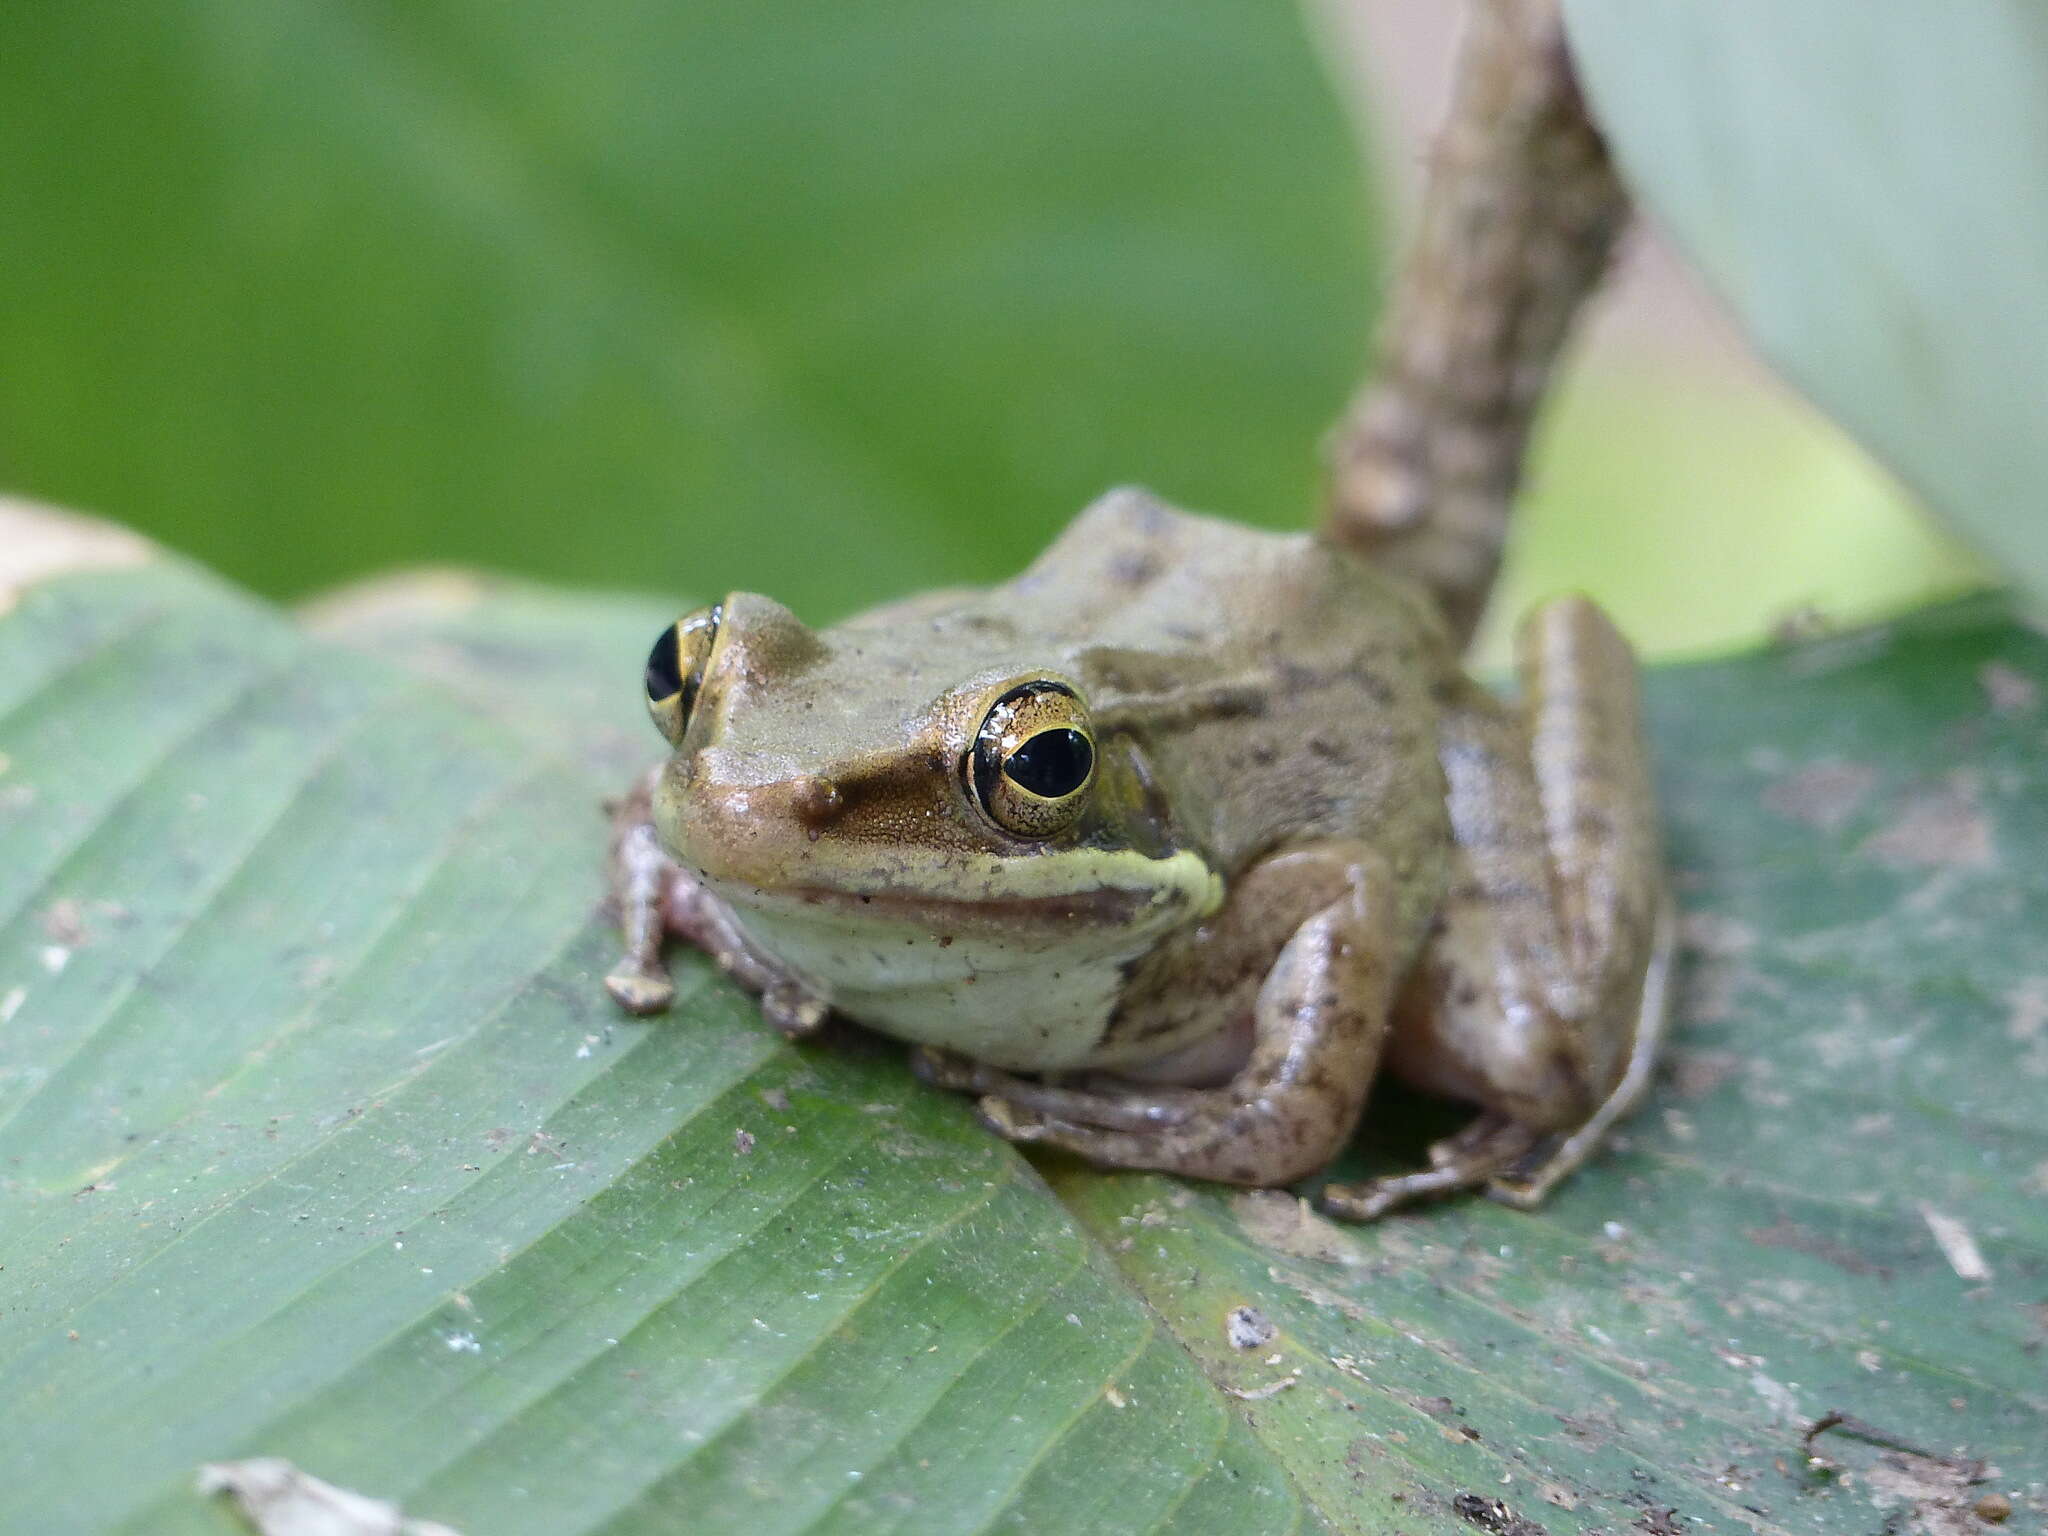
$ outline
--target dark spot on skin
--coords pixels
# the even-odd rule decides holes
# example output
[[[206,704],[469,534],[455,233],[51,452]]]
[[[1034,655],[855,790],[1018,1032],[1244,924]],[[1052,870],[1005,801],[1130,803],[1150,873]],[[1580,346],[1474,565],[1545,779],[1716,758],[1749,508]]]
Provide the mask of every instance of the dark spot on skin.
[[[1110,562],[1109,575],[1114,582],[1131,587],[1141,587],[1156,579],[1162,569],[1156,554],[1149,551],[1124,550],[1117,553]]]
[[[1281,689],[1291,693],[1300,693],[1318,690],[1326,686],[1327,678],[1318,670],[1295,662],[1283,660],[1276,666],[1276,679]]]
[[[1345,675],[1348,681],[1373,704],[1383,707],[1391,706],[1395,701],[1394,689],[1379,672],[1373,669],[1364,658],[1357,658],[1347,670]]]

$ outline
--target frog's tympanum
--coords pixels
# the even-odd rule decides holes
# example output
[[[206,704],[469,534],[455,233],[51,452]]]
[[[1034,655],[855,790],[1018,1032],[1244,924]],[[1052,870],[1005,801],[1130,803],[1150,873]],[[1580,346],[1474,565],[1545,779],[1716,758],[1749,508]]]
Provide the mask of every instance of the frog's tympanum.
[[[1396,302],[1388,382],[1366,394],[1340,447],[1338,509],[1320,534],[1275,535],[1177,511],[1137,489],[1105,495],[1020,576],[993,589],[912,599],[818,631],[767,597],[736,592],[661,634],[645,670],[646,700],[673,752],[619,811],[614,872],[629,948],[607,985],[635,1013],[668,1005],[663,938],[680,933],[761,998],[769,1021],[801,1036],[834,1012],[916,1045],[915,1067],[930,1080],[974,1093],[994,1130],[1097,1161],[1250,1185],[1284,1184],[1320,1170],[1347,1142],[1380,1071],[1478,1106],[1468,1127],[1432,1148],[1429,1169],[1323,1192],[1333,1213],[1367,1219],[1407,1199],[1473,1186],[1530,1205],[1587,1155],[1645,1087],[1658,1043],[1669,924],[1630,651],[1594,605],[1569,597],[1539,608],[1521,630],[1519,698],[1507,704],[1461,671],[1462,633],[1491,574],[1528,408],[1572,304],[1545,326],[1531,294],[1559,279],[1543,243],[1578,254],[1589,286],[1619,204],[1543,217],[1521,204],[1524,280],[1445,294],[1470,228],[1441,209],[1471,186],[1436,191],[1418,260],[1435,263]],[[1495,37],[1492,68],[1559,71],[1562,52]]]

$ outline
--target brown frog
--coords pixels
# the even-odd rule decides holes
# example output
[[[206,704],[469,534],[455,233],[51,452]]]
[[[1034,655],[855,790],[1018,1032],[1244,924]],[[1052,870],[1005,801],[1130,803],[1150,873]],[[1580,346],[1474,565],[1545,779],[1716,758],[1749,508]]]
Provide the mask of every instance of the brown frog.
[[[1597,274],[1625,204],[1575,97],[1547,9],[1504,5],[1475,33],[1450,145],[1478,145],[1441,172],[1395,313],[1384,380],[1362,398],[1340,443],[1337,507],[1319,534],[1278,535],[1178,512],[1139,490],[1106,495],[1007,585],[902,602],[816,632],[770,599],[740,592],[662,634],[645,672],[649,708],[674,751],[621,810],[614,868],[629,952],[606,983],[626,1009],[655,1012],[673,997],[660,954],[671,931],[706,949],[793,1036],[835,1012],[915,1044],[923,1076],[975,1094],[992,1129],[1113,1166],[1154,1168],[1247,1185],[1285,1184],[1321,1169],[1349,1139],[1380,1070],[1479,1106],[1470,1126],[1432,1148],[1429,1169],[1322,1193],[1332,1213],[1366,1220],[1407,1199],[1475,1186],[1527,1207],[1581,1162],[1645,1088],[1660,1040],[1670,930],[1631,653],[1601,612],[1578,597],[1542,606],[1520,632],[1520,701],[1508,705],[1463,675],[1458,653],[1494,570],[1529,411],[1575,301]]]

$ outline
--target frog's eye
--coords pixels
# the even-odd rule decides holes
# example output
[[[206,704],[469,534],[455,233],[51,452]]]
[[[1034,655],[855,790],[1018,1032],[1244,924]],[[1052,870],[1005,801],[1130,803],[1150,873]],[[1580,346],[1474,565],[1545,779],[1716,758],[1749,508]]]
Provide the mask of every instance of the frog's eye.
[[[1094,775],[1096,757],[1092,728],[1084,705],[1069,687],[1052,681],[1034,681],[1009,689],[988,711],[969,756],[967,778],[976,802],[998,826],[1019,837],[1044,838],[1070,825],[1085,806]]]
[[[722,615],[721,606],[715,605],[693,612],[662,632],[649,653],[644,676],[648,709],[658,729],[673,744],[679,745],[700,687]]]

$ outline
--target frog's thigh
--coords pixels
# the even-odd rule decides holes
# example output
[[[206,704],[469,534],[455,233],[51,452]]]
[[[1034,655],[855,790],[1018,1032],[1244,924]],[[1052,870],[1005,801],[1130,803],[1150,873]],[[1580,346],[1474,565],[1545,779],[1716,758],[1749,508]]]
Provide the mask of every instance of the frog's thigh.
[[[1409,1081],[1486,1107],[1471,1131],[1434,1148],[1429,1172],[1328,1193],[1337,1213],[1369,1218],[1403,1200],[1483,1183],[1511,1204],[1532,1205],[1585,1158],[1639,1095],[1653,1065],[1663,1022],[1663,972],[1669,940],[1647,757],[1640,733],[1632,656],[1602,613],[1580,598],[1539,609],[1520,635],[1524,697],[1519,716],[1476,691],[1442,721],[1444,759],[1459,875],[1428,946],[1397,1001],[1388,1064]],[[1542,1144],[1533,1165],[1506,1176]]]
[[[1195,955],[1176,988],[1201,995],[1257,950],[1261,977],[1253,996],[1251,1053],[1230,1081],[1214,1089],[1132,1089],[1101,1094],[1051,1087],[983,1100],[982,1115],[998,1131],[1015,1139],[1058,1146],[1105,1165],[1156,1169],[1252,1186],[1286,1183],[1323,1167],[1340,1149],[1354,1128],[1385,1039],[1393,982],[1386,923],[1392,906],[1382,866],[1366,849],[1334,842],[1289,850],[1242,876],[1232,904],[1252,923],[1262,907],[1253,897],[1263,886],[1282,893],[1309,884],[1332,894],[1303,918],[1272,956],[1272,945],[1242,945],[1213,925],[1205,946],[1218,961]],[[1162,995],[1152,1004],[1168,1008],[1177,999]]]

